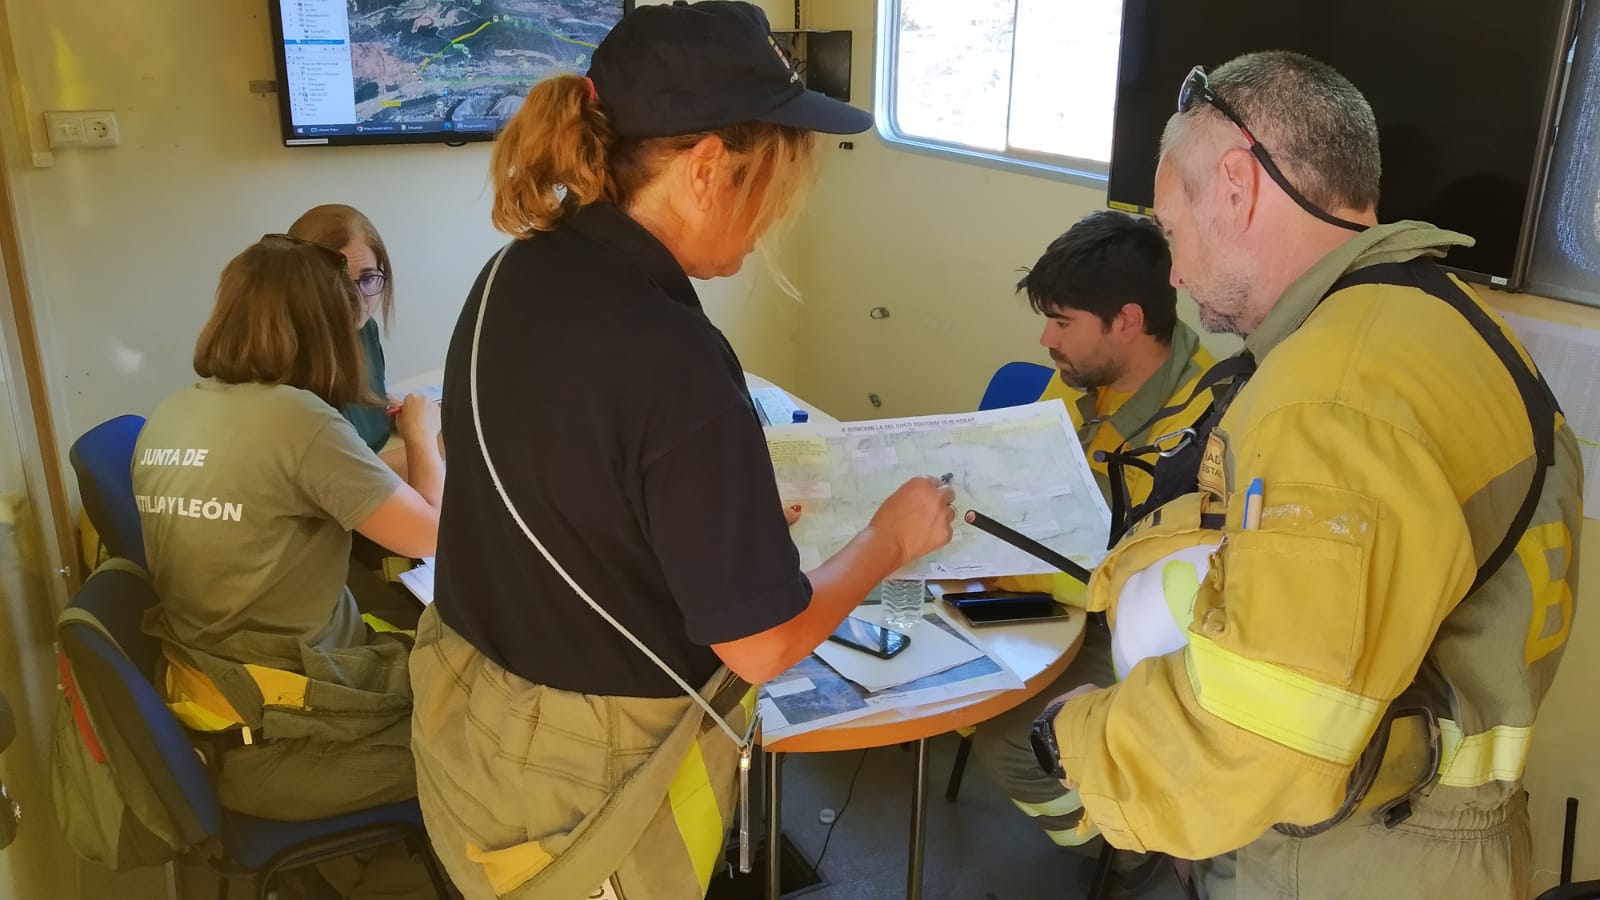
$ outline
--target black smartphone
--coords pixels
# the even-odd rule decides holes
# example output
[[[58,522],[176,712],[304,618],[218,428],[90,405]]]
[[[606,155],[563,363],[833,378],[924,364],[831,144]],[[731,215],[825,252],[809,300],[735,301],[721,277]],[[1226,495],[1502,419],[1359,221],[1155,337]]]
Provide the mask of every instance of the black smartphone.
[[[962,615],[973,626],[1008,624],[1023,622],[1061,620],[1069,617],[1068,609],[1047,593],[999,591],[976,591],[944,594],[943,600]]]
[[[910,643],[910,636],[854,617],[846,617],[827,639],[883,659],[890,659],[906,649]]]

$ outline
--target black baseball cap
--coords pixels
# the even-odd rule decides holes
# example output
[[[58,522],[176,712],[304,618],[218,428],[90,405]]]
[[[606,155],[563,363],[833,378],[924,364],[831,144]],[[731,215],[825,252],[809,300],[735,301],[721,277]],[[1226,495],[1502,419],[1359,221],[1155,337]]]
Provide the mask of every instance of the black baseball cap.
[[[640,138],[693,134],[747,122],[765,122],[825,133],[856,134],[872,127],[871,114],[807,89],[773,37],[766,14],[757,6],[736,0],[705,0],[691,4],[679,1],[670,5],[641,6],[625,16],[595,50],[588,73],[598,100],[618,136]]]

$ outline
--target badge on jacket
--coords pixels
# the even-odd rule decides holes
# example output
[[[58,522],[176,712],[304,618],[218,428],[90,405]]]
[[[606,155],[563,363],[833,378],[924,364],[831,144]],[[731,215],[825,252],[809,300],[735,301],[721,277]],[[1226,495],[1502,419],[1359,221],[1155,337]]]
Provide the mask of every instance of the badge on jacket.
[[[1227,496],[1225,460],[1225,441],[1214,428],[1208,437],[1197,477],[1197,484],[1200,489],[1212,494],[1221,499]]]

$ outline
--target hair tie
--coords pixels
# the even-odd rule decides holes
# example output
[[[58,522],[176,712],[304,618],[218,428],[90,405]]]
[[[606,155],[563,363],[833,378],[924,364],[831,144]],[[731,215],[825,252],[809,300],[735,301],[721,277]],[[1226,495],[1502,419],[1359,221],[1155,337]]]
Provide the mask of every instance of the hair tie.
[[[583,79],[588,88],[588,101],[591,103],[597,102],[598,98],[597,90],[592,78],[586,76]]]

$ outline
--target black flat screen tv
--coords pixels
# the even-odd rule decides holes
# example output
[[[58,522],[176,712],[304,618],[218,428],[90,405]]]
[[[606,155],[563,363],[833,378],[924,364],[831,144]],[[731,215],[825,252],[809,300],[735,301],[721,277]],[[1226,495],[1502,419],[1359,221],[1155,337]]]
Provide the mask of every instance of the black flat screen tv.
[[[1551,137],[1575,21],[1575,0],[1342,0],[1330,3],[1277,0],[1217,0],[1208,3],[1125,0],[1108,199],[1113,208],[1145,212],[1151,206],[1160,135],[1175,109],[1179,85],[1192,65],[1216,66],[1244,52],[1275,49],[1299,51],[1332,64],[1367,96],[1379,124],[1383,169],[1379,220],[1420,219],[1474,236],[1477,246],[1452,251],[1445,264],[1472,279],[1515,289],[1522,279],[1548,161]]]
[[[286,146],[488,141],[519,107],[531,85],[552,74],[586,71],[595,46],[634,4],[631,0],[270,0],[282,137]]]

